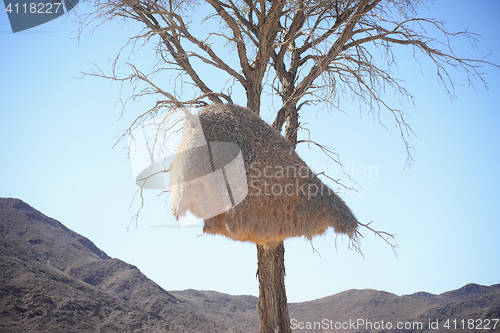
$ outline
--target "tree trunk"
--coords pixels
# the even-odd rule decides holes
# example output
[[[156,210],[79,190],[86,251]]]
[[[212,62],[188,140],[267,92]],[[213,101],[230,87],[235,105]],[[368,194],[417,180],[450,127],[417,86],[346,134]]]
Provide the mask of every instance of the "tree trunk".
[[[257,251],[258,265],[257,274],[259,281],[259,294],[258,307],[261,333],[291,333],[290,322],[284,279],[285,275],[284,254],[284,243],[283,241],[273,244],[265,245],[257,245]],[[255,92],[250,89],[246,89],[247,93],[247,107],[254,111],[258,116],[260,112],[260,95],[262,90],[260,86]],[[294,138],[290,133],[296,132],[296,128],[292,128],[293,126],[288,125],[285,138],[291,137],[295,149],[296,134]],[[297,111],[291,117],[298,118]],[[274,127],[280,134],[280,127]]]
[[[285,129],[285,137],[292,145],[294,150],[296,149],[297,139],[297,133],[299,125],[298,118],[298,113],[297,109],[295,105],[294,104],[291,108],[291,114],[287,119]]]
[[[284,246],[283,241],[269,246],[257,245],[258,268],[257,273],[259,280],[259,295],[258,306],[260,321],[260,333],[291,333],[284,279],[285,274],[284,257]]]
[[[251,88],[246,88],[247,102],[247,108],[248,108],[253,111],[256,115],[260,115],[261,97],[261,95],[262,89],[258,87],[249,87]]]

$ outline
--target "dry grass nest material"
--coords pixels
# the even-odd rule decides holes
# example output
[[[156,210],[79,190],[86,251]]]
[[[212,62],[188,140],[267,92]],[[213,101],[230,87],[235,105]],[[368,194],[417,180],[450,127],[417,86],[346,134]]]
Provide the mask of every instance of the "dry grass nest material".
[[[314,236],[323,234],[330,226],[337,234],[345,234],[352,240],[357,239],[359,223],[344,201],[317,177],[296,153],[288,142],[264,121],[249,109],[232,104],[208,106],[199,112],[199,119],[207,142],[228,142],[235,143],[240,147],[245,167],[248,193],[243,201],[222,214],[205,219],[203,231],[208,234],[219,234],[238,241],[248,241],[263,245],[269,245],[291,237],[305,237],[310,240]],[[189,210],[196,215],[196,202],[186,194],[179,193],[179,187],[171,187],[174,207],[173,214],[178,218],[184,215]],[[182,179],[187,168],[194,167],[198,164],[194,156],[183,154],[173,162],[177,167],[172,169],[172,179]],[[189,137],[193,132],[185,131],[178,150],[185,150],[193,140]],[[216,195],[209,190],[204,189],[206,196]]]

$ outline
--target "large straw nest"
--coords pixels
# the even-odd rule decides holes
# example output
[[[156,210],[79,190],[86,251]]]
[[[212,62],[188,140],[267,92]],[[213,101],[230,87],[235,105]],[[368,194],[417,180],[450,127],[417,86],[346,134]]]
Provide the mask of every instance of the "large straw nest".
[[[204,219],[204,232],[210,234],[219,234],[238,241],[249,241],[258,244],[269,245],[287,238],[303,236],[310,240],[314,236],[323,234],[330,226],[337,234],[344,234],[355,240],[357,235],[358,221],[342,199],[318,178],[298,155],[287,141],[258,116],[246,108],[231,104],[208,106],[198,113],[199,118],[206,142],[228,142],[235,143],[240,147],[243,158],[248,188],[248,194],[244,200],[224,213]],[[194,195],[182,185],[171,187],[174,208],[172,213],[178,218],[190,211],[199,217],[203,218]],[[173,163],[171,172],[173,183],[182,181],[186,174],[200,167],[199,154],[179,154]],[[197,141],[192,131],[185,129],[178,151],[186,151]],[[202,192],[206,196],[215,198],[216,190],[204,188]]]

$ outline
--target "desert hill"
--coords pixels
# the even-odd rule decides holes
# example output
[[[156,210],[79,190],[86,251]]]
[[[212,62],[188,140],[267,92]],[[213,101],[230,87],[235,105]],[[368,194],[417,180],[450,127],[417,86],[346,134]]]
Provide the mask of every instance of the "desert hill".
[[[245,321],[239,320],[237,329],[231,324],[236,317],[217,314],[215,320],[202,312],[198,312],[181,296],[177,297],[166,291],[145,276],[134,266],[108,256],[86,238],[68,229],[61,223],[42,214],[20,200],[14,199],[0,199],[0,332],[224,332],[239,332]],[[256,299],[244,299],[238,307],[238,313],[244,316],[249,308],[256,315]],[[214,302],[224,295],[211,296]]]
[[[213,291],[166,291],[144,275],[134,266],[108,256],[88,239],[70,230],[59,222],[44,215],[21,200],[0,198],[0,332],[256,332],[260,331],[256,306],[257,298],[253,296],[233,296]],[[293,332],[454,332],[442,326],[448,318],[458,324],[464,319],[480,319],[485,323],[500,318],[500,285],[484,286],[469,284],[459,289],[438,295],[421,292],[410,295],[398,296],[387,292],[372,290],[350,290],[310,302],[291,303],[289,308]],[[423,326],[398,330],[375,326],[382,321],[395,324],[421,322]],[[335,325],[358,320],[372,323],[372,327],[360,325],[354,329],[335,329]],[[427,324],[439,321],[439,329],[430,329]],[[487,332],[500,332],[500,322],[496,327]],[[465,328],[456,331],[465,332],[478,331]]]

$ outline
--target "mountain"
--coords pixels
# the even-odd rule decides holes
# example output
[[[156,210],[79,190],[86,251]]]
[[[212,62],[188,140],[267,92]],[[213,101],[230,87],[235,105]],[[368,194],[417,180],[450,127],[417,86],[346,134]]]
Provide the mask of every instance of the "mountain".
[[[292,321],[292,328],[298,327],[301,322],[305,328],[308,322],[312,328],[316,321],[318,329],[300,330],[293,330],[297,332],[337,332],[335,325],[343,325],[349,328],[341,332],[478,332],[478,328],[490,323],[487,332],[500,332],[500,284],[489,286],[482,286],[475,284],[469,284],[459,289],[436,295],[424,292],[420,292],[409,295],[398,296],[387,292],[367,289],[363,290],[349,290],[314,301],[290,304],[289,309]],[[468,329],[468,319],[473,319],[472,329]],[[402,329],[396,329],[399,322]]]
[[[108,256],[86,238],[70,230],[59,222],[44,215],[20,200],[0,198],[0,332],[243,332],[258,330],[258,323],[255,297],[237,297],[211,292],[184,291],[174,294],[166,291],[149,279],[134,266]],[[247,316],[255,318],[248,321]]]
[[[256,296],[233,296],[212,291],[166,291],[149,279],[134,266],[108,256],[88,239],[70,230],[59,222],[44,215],[20,200],[0,198],[0,332],[208,332],[259,332],[259,324]],[[293,332],[453,332],[454,324],[460,326],[463,319],[466,329],[454,330],[462,332],[478,332],[467,328],[468,319],[482,320],[483,327],[490,320],[489,332],[500,332],[500,323],[493,329],[494,319],[500,319],[500,285],[484,286],[469,284],[459,289],[436,295],[423,292],[401,296],[374,290],[350,290],[310,302],[290,303],[289,309]],[[387,328],[388,322],[395,326],[399,322],[405,324],[422,323],[422,327],[415,326],[400,330]],[[353,327],[352,323],[358,320],[363,320],[363,324]],[[430,328],[429,323],[438,324],[438,329]],[[451,327],[445,327],[446,319]]]

